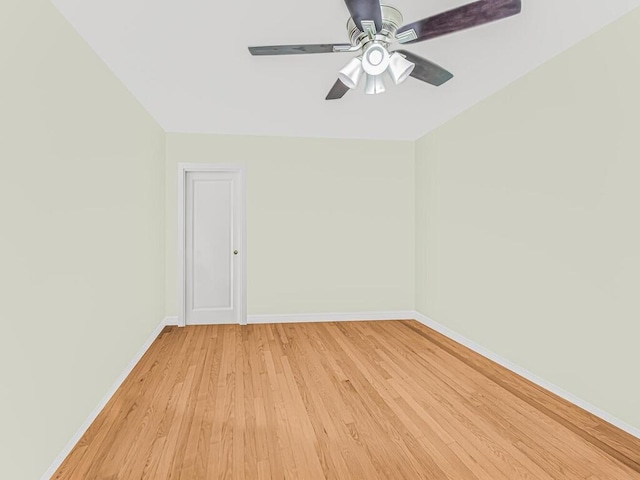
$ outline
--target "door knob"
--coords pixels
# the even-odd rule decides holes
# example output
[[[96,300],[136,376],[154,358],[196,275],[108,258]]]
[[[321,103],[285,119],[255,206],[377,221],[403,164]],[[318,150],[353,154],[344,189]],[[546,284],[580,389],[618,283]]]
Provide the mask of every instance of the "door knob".
[[[233,252],[235,256],[236,255],[238,254],[238,250],[234,250]]]

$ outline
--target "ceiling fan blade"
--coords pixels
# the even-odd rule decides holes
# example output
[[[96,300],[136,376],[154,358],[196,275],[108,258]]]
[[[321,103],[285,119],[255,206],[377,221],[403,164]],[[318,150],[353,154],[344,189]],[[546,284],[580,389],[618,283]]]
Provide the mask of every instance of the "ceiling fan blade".
[[[325,100],[333,100],[342,98],[350,89],[340,80],[338,79],[329,92]]]
[[[414,68],[410,75],[415,78],[435,86],[439,86],[452,79],[454,75],[438,65],[408,51],[404,50],[396,50],[400,53],[405,56],[407,60],[415,64]]]
[[[350,15],[359,29],[364,32],[366,31],[362,24],[362,21],[373,21],[375,26],[376,32],[380,32],[382,29],[382,14],[379,0],[345,0],[345,3],[349,11]]]
[[[512,16],[521,12],[521,0],[480,0],[403,26],[397,31],[396,36],[399,42],[408,44],[422,41],[481,25]],[[409,33],[412,29],[415,33],[415,37]]]
[[[266,55],[281,55],[304,54],[327,53],[334,53],[334,46],[345,48],[351,47],[351,44],[310,44],[308,45],[282,45],[266,46],[248,47],[251,54],[255,56]]]

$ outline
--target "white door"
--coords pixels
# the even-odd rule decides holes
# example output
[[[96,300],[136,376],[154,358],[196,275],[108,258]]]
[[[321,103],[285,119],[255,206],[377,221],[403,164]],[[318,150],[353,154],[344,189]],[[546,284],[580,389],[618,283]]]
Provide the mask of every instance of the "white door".
[[[241,251],[242,217],[242,190],[240,171],[185,171],[184,176],[184,310],[185,324],[218,324],[241,323],[243,286],[240,256],[245,254]]]

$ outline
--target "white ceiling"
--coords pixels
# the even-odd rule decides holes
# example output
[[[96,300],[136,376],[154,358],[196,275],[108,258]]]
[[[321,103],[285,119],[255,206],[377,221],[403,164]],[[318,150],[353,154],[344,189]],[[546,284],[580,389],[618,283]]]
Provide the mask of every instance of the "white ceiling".
[[[348,43],[345,25],[349,14],[342,0],[313,1],[309,0],[231,0],[224,2],[212,0],[51,0],[167,132],[181,132],[408,140],[416,139],[640,4],[640,0],[523,0],[523,14],[502,21],[418,44],[404,47],[449,69],[456,77],[438,89],[411,78],[381,95],[367,96],[361,90],[348,92],[342,100],[324,101],[326,94],[335,81],[337,72],[355,54],[328,54],[269,57],[251,57],[246,46],[297,43]],[[406,23],[470,2],[466,0],[387,0],[403,13]]]

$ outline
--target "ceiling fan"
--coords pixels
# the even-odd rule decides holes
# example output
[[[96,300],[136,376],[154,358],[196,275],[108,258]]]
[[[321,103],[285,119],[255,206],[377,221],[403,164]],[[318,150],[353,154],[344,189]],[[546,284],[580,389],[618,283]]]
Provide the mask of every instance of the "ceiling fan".
[[[351,16],[347,23],[347,28],[350,44],[281,45],[249,47],[251,55],[281,55],[348,52],[362,52],[357,57],[352,59],[338,74],[338,79],[327,95],[326,100],[340,99],[351,89],[356,88],[361,78],[365,75],[365,94],[379,94],[385,91],[383,74],[387,73],[396,85],[410,76],[438,87],[453,78],[453,74],[441,67],[406,50],[389,51],[390,46],[395,42],[402,44],[412,44],[516,15],[521,12],[521,0],[481,0],[402,26],[403,18],[401,14],[396,8],[380,4],[378,0],[344,0]]]

